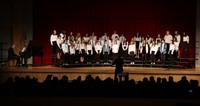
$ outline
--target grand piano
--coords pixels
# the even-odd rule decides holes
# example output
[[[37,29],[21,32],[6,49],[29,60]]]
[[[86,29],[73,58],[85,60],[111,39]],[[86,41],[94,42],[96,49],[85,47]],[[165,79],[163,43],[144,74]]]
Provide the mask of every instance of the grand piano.
[[[32,56],[37,56],[41,58],[41,64],[39,65],[43,65],[43,46],[36,41],[34,40],[30,40],[27,47],[27,52],[28,56],[26,57],[30,58]]]

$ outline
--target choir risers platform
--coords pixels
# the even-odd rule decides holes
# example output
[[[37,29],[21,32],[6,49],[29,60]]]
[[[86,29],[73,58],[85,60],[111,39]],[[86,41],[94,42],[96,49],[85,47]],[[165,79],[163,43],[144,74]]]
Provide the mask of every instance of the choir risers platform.
[[[129,64],[132,62],[129,60],[124,60],[124,66],[127,67],[154,67],[169,68],[195,68],[195,60],[196,60],[198,59],[186,58],[180,58],[173,64],[171,64],[171,61],[166,61],[166,64],[162,64],[160,61],[156,61],[156,63],[155,64],[151,64],[151,61],[149,61],[145,64],[142,64],[144,63],[140,60],[139,59],[135,61],[135,64]],[[61,65],[59,64],[55,64],[52,66],[57,66],[61,67],[60,66],[64,68],[71,67],[96,67],[100,66],[98,67],[105,66],[113,66],[114,68],[114,65],[112,65],[112,61],[110,59],[108,63],[108,64],[103,63],[103,59],[102,61],[101,59],[99,63],[96,63],[93,59],[92,63],[85,63],[69,64],[65,64]]]
[[[124,67],[154,67],[169,68],[189,68],[183,65],[174,65],[160,64],[130,64],[126,63],[125,62]],[[54,65],[59,67],[60,66],[64,68],[77,67],[95,67],[110,66],[115,67],[115,65],[110,64],[112,63],[107,64],[101,63],[98,64],[94,63],[90,64],[83,63],[79,64],[75,64],[61,65]]]

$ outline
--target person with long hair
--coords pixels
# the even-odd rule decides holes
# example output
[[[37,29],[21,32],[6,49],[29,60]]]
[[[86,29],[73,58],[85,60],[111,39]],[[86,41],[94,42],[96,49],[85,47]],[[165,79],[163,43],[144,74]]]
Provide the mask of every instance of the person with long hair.
[[[131,63],[129,64],[136,64],[134,63],[135,61],[136,48],[136,45],[134,41],[131,41],[131,42],[128,48],[128,54],[130,55]]]
[[[152,44],[150,48],[151,62],[151,64],[155,64],[156,56],[157,50],[158,52],[158,47],[155,42],[156,41],[152,41]]]
[[[80,52],[80,42],[77,40],[75,43],[75,63],[78,63],[80,58],[80,54],[79,56]]]
[[[134,39],[136,46],[136,52],[135,55],[136,53],[136,58],[139,58],[139,48],[141,39],[141,35],[140,37],[139,32],[137,32],[135,37],[133,37],[135,38],[131,40],[133,41]]]
[[[80,62],[83,63],[85,62],[85,58],[86,50],[86,45],[84,40],[82,40],[80,46]]]
[[[179,45],[179,43],[176,37],[174,39],[175,50],[174,53],[175,59],[179,58],[180,54]]]
[[[96,63],[99,63],[100,57],[102,50],[102,46],[101,46],[99,41],[98,40],[95,46],[96,58]]]
[[[183,40],[182,44],[183,52],[183,56],[184,58],[188,58],[188,53],[189,39],[189,35],[185,32],[183,32]]]
[[[129,45],[127,40],[126,42],[126,37],[122,43],[122,57],[123,55],[124,59],[127,59],[128,47]]]
[[[173,40],[172,43],[170,45],[168,53],[170,58],[171,62],[170,62],[172,66],[175,62],[174,54],[175,52],[175,45]]]
[[[76,63],[75,62],[75,44],[73,43],[72,42],[69,48],[70,54],[70,64]]]
[[[57,45],[57,41],[58,37],[56,30],[53,30],[53,32],[51,36],[50,37],[50,41],[52,48],[52,56],[55,56],[56,54],[57,49],[58,49]]]
[[[90,64],[92,63],[92,59],[93,51],[91,41],[88,41],[87,46],[86,44],[87,57],[87,63]]]
[[[116,39],[113,43],[112,48],[112,57],[114,62],[118,57],[120,55],[118,54],[119,52],[119,43],[118,45],[117,41]]]
[[[62,50],[62,54],[63,52],[62,57],[63,61],[63,65],[68,65],[69,61],[68,62],[69,53],[69,49],[67,41],[64,41],[64,44],[63,42],[61,46]]]
[[[176,41],[174,43],[176,46],[177,58],[181,57],[180,56],[180,47],[181,37],[178,31],[175,31],[174,41]]]
[[[148,51],[149,48],[147,42],[146,44],[146,40],[143,40],[142,43],[140,50],[140,52],[142,55],[142,63],[145,64],[147,63],[147,56],[149,49]]]

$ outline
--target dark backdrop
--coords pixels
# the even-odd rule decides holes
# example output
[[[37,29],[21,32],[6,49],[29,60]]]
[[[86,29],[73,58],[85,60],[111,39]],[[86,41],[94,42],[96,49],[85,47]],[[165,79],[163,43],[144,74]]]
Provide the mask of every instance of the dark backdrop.
[[[33,39],[40,43],[45,48],[43,49],[44,55],[44,64],[49,64],[50,62],[51,49],[50,40],[50,36],[53,29],[56,29],[60,34],[61,30],[65,30],[67,34],[72,31],[76,35],[79,31],[83,36],[86,32],[90,34],[94,31],[97,36],[102,36],[104,32],[107,32],[110,37],[115,29],[119,34],[124,32],[128,40],[134,36],[138,31],[143,36],[149,35],[155,38],[159,32],[162,38],[165,34],[165,30],[169,30],[173,36],[175,30],[177,30],[182,34],[183,31],[188,32],[190,38],[189,53],[190,57],[194,57],[195,49],[195,30],[196,4],[196,0],[33,0],[34,4],[33,8],[33,26]],[[34,64],[40,63],[40,59],[38,57],[34,57]]]

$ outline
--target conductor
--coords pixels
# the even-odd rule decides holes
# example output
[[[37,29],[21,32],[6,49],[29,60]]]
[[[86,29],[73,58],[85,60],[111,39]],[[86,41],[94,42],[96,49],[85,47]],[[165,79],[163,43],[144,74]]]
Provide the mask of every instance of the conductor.
[[[114,80],[117,80],[117,77],[119,73],[123,73],[123,68],[124,62],[123,61],[123,57],[119,57],[113,62],[113,66],[114,64],[116,68],[115,67],[115,71]],[[122,76],[119,76],[119,80],[122,81]]]

